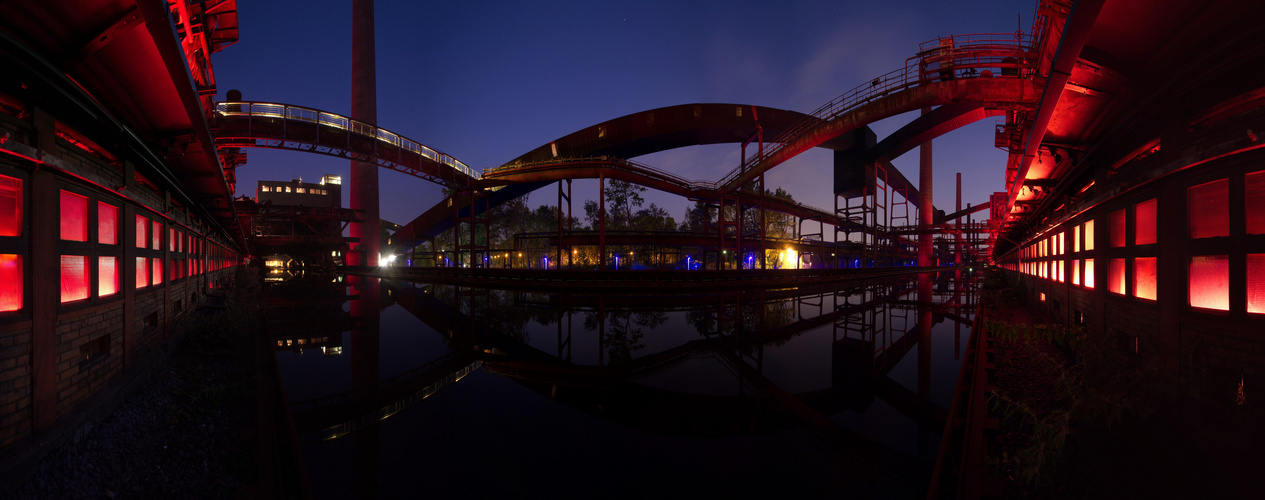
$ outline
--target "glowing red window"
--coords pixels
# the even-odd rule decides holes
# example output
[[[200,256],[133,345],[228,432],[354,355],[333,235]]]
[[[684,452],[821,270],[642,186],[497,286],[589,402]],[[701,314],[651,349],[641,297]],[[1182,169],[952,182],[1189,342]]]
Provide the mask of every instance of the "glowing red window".
[[[1095,287],[1094,259],[1086,259],[1084,266],[1084,286],[1091,289]]]
[[[1189,270],[1189,300],[1192,307],[1222,310],[1229,310],[1229,291],[1228,280],[1229,258],[1225,255],[1218,256],[1196,256],[1191,258]]]
[[[1080,285],[1080,260],[1073,260],[1071,266],[1071,273],[1072,283],[1075,285]]]
[[[118,223],[118,208],[112,205],[98,201],[98,243],[114,245],[118,243],[117,227]]]
[[[1135,206],[1135,227],[1136,229],[1134,243],[1136,245],[1152,244],[1156,242],[1156,215],[1157,199],[1152,199],[1147,201],[1140,203]]]
[[[1110,243],[1111,247],[1123,247],[1126,243],[1126,224],[1125,211],[1121,209],[1110,214]]]
[[[88,198],[83,196],[63,190],[60,193],[60,239],[71,241],[87,241],[87,228]]]
[[[1085,234],[1084,245],[1085,251],[1090,251],[1094,250],[1094,220],[1089,220],[1084,224],[1085,228]]]
[[[163,261],[160,257],[151,259],[152,265],[152,280],[155,285],[162,283],[163,279]]]
[[[1145,299],[1156,300],[1157,295],[1156,286],[1156,257],[1139,257],[1134,259],[1134,284],[1135,296]]]
[[[20,236],[22,227],[23,191],[21,179],[0,175],[0,236]],[[0,311],[4,310],[1,304]],[[18,306],[20,307],[20,300]]]
[[[1074,227],[1072,232],[1073,236],[1073,252],[1080,252],[1080,237],[1082,229],[1082,226],[1078,225],[1079,226]]]
[[[1109,262],[1108,288],[1110,292],[1120,294],[1126,294],[1126,284],[1125,259],[1111,259]]]
[[[1247,254],[1247,309],[1249,313],[1265,313],[1265,254]]]
[[[1245,182],[1246,233],[1251,234],[1265,234],[1265,171],[1246,174]]]
[[[177,235],[175,227],[169,227],[169,241],[168,248],[172,251],[177,251],[177,246],[176,241]]]
[[[1188,220],[1189,234],[1191,238],[1202,238],[1224,236],[1229,236],[1229,216],[1228,203],[1229,185],[1228,178],[1193,187],[1188,189]]]
[[[144,257],[136,257],[136,279],[135,288],[143,288],[149,285],[149,267],[148,259]]]
[[[0,283],[4,284],[0,289],[0,312],[8,312],[20,310],[23,304],[23,277],[22,256],[15,254],[0,254]]]
[[[138,214],[136,217],[136,248],[146,248],[148,244],[148,234],[149,222],[147,218]]]
[[[117,263],[117,257],[109,256],[98,257],[98,296],[102,297],[112,295],[118,292],[119,288],[118,282],[119,278],[119,273]]]
[[[161,222],[154,220],[152,223],[152,249],[157,250],[161,250],[162,248],[161,241],[162,243],[163,226]]]
[[[84,299],[88,298],[90,273],[86,256],[80,256],[62,255],[61,260],[61,303]]]

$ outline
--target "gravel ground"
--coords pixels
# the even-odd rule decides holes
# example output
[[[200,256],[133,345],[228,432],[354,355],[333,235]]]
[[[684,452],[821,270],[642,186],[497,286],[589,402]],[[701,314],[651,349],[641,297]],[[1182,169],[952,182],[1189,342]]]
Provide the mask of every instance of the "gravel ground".
[[[204,328],[192,327],[183,345],[149,374],[149,380],[125,399],[112,414],[68,445],[46,456],[29,482],[17,490],[0,496],[17,499],[38,498],[232,498],[253,473],[250,453],[241,439],[241,425],[248,413],[245,398],[251,375],[233,353],[233,344],[222,337],[206,337]],[[210,316],[199,323],[216,325],[218,316]]]

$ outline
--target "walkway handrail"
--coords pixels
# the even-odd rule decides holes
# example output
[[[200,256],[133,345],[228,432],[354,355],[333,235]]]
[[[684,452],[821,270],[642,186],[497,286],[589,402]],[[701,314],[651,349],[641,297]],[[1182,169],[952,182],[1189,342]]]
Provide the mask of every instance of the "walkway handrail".
[[[342,115],[305,107],[279,103],[248,101],[221,102],[216,104],[216,113],[225,116],[243,116],[285,119],[327,126],[352,132],[404,149],[455,169],[472,178],[478,178],[474,170],[462,162],[449,155],[397,134],[368,123],[352,119]]]
[[[1018,33],[954,35],[922,43],[918,54],[906,60],[904,67],[894,70],[849,90],[815,110],[806,118],[766,143],[763,153],[746,160],[718,182],[719,186],[728,186],[744,173],[748,165],[758,165],[779,152],[785,145],[805,136],[815,128],[845,113],[897,92],[934,82],[951,80],[958,77],[975,77],[988,70],[994,76],[1026,76],[1036,61],[1029,53],[1032,49],[1032,38],[1027,33]]]

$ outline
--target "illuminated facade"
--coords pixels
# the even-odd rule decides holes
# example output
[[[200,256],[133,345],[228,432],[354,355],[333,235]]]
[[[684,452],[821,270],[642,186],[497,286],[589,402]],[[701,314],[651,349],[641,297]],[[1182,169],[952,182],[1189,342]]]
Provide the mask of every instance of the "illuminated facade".
[[[206,117],[215,80],[206,56],[237,38],[234,1],[199,2],[48,2],[0,5],[0,27],[5,32],[0,47],[0,347],[0,447],[86,413],[77,409],[88,398],[119,383],[127,372],[172,338],[173,326],[205,300],[207,292],[223,285],[237,262],[242,240],[228,200],[231,178],[217,159]],[[71,50],[77,57],[68,58],[64,39],[97,40]],[[173,29],[124,29],[138,23],[161,26],[171,20]],[[170,60],[188,61],[188,68],[166,66]]]
[[[1264,78],[1240,70],[1265,63],[1265,45],[1245,22],[1261,9],[1231,2],[1206,6],[1177,2],[1147,14],[1146,22],[1118,23],[1135,14],[1126,2],[1105,2],[1079,21],[1074,10],[1067,23],[1081,23],[1087,30],[1068,63],[1070,75],[1055,99],[1045,99],[1035,115],[1047,114],[1046,127],[1030,137],[1028,149],[1012,148],[1009,206],[996,258],[1008,269],[1023,276],[1030,303],[1055,320],[1085,327],[1093,334],[1112,336],[1121,349],[1140,360],[1155,360],[1180,374],[1204,374],[1217,402],[1233,402],[1232,391],[1243,379],[1249,386],[1265,377],[1265,252],[1265,154],[1258,133],[1265,123]]]

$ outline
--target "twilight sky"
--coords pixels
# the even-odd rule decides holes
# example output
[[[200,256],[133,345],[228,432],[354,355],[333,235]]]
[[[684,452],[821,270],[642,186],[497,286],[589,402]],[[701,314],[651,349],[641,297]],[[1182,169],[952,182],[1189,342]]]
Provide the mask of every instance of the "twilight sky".
[[[551,140],[603,121],[647,109],[696,102],[751,104],[809,112],[848,90],[903,65],[922,42],[953,34],[1006,33],[1030,29],[1036,2],[1029,0],[940,2],[893,0],[867,2],[823,1],[446,1],[377,1],[376,8],[378,125],[462,160],[477,170],[497,166]],[[244,99],[294,104],[347,115],[350,109],[350,0],[239,2],[240,40],[212,57],[221,100],[228,89],[240,89]],[[952,211],[955,172],[963,172],[963,203],[979,204],[1002,187],[1005,153],[993,147],[993,129],[1002,117],[985,119],[935,140],[935,205]],[[322,174],[348,175],[350,161],[302,152],[249,149],[248,163],[238,170],[238,195],[254,196],[257,180],[319,179]],[[815,148],[775,168],[765,177],[769,189],[781,186],[802,202],[825,209],[833,208],[831,152]],[[739,144],[687,148],[640,157],[636,160],[691,179],[717,180],[739,163]],[[407,222],[442,199],[439,185],[386,169],[380,172],[382,218],[399,224]],[[680,220],[688,201],[653,191],[646,197]],[[871,125],[880,140],[917,116],[912,112]],[[582,199],[597,199],[596,180],[576,181],[574,210],[582,214]],[[916,185],[918,181],[917,149],[893,161]],[[546,188],[531,194],[530,205],[556,202],[554,189]]]

